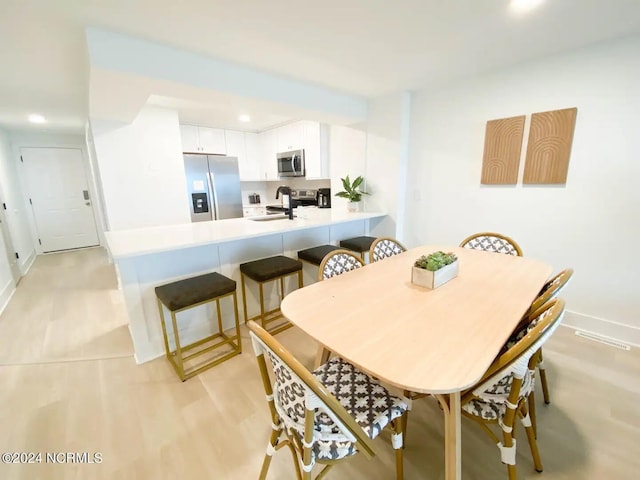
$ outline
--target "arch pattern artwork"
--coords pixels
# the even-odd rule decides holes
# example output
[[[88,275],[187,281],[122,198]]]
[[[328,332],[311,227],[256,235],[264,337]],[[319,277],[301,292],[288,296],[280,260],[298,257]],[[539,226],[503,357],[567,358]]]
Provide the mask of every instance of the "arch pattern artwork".
[[[523,184],[566,184],[568,169],[575,124],[577,113],[577,108],[565,109],[532,114],[524,173]]]
[[[522,184],[566,184],[571,150],[577,114],[577,107],[536,113],[531,116]],[[516,185],[518,181],[526,115],[487,121],[486,125],[481,184],[486,185]]]
[[[485,136],[485,142],[481,184],[517,184],[525,120],[525,115],[520,116],[487,121]]]

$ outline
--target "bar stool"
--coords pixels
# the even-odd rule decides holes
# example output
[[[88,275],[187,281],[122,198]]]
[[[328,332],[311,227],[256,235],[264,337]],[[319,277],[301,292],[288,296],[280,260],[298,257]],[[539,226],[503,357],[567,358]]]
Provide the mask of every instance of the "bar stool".
[[[376,237],[366,236],[361,236],[342,240],[340,242],[340,246],[349,250],[351,250],[359,253],[362,260],[364,261],[364,254],[369,252],[370,248],[372,244],[376,239]],[[370,258],[368,262],[371,262]]]
[[[327,254],[336,250],[338,250],[341,248],[331,245],[322,245],[298,251],[298,258],[314,265],[319,266],[322,261]]]
[[[214,272],[169,283],[155,288],[163,335],[166,355],[182,381],[187,379],[232,357],[241,353],[242,349],[237,305],[236,282],[218,273]],[[176,314],[185,310],[208,303],[216,301],[218,332],[207,337],[184,346],[180,343]],[[233,295],[235,322],[235,335],[231,336],[226,335],[223,330],[220,303],[220,299]],[[212,358],[195,367],[185,370],[185,362],[226,345],[230,346],[231,350],[221,356]],[[163,306],[170,310],[175,349],[171,350],[169,344]],[[188,355],[184,353],[198,347],[204,347]]]
[[[266,325],[283,317],[279,307],[265,312],[263,285],[268,282],[279,279],[280,289],[280,302],[284,297],[284,281],[285,277],[296,274],[298,275],[298,288],[303,288],[302,265],[300,261],[281,255],[240,264],[244,314],[245,323],[251,320],[260,319],[261,326],[270,333],[274,335],[292,326],[288,321],[270,330],[267,329]],[[245,282],[245,276],[257,282],[259,287],[260,307],[260,314],[248,318]]]

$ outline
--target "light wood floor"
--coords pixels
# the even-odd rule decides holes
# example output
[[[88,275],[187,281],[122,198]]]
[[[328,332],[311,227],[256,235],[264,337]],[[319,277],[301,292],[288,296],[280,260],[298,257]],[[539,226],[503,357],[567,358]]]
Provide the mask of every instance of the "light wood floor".
[[[270,429],[267,407],[246,330],[243,337],[245,353],[182,384],[163,358],[138,366],[131,357],[116,357],[131,351],[130,339],[121,333],[126,322],[113,273],[101,248],[39,257],[0,319],[0,357],[30,364],[0,366],[0,452],[43,452],[43,464],[19,465],[0,464],[0,479],[187,479],[222,479],[243,480],[257,478]],[[561,328],[544,349],[552,394],[552,405],[539,407],[539,444],[545,470],[541,475],[533,470],[522,428],[518,432],[519,479],[573,480],[636,479],[640,470],[640,355],[637,350],[626,352],[576,337],[569,328]],[[440,410],[432,400],[417,401],[411,415],[405,453],[405,479],[443,479],[443,428]],[[498,451],[475,425],[463,419],[463,479],[506,480],[506,468],[500,463]],[[358,456],[335,467],[328,479],[394,479],[394,460],[387,435],[375,441],[379,454],[371,460]],[[295,327],[277,337],[310,367],[317,346]],[[101,452],[101,464],[45,464],[44,452]],[[295,478],[287,451],[282,450],[274,457],[269,479]]]

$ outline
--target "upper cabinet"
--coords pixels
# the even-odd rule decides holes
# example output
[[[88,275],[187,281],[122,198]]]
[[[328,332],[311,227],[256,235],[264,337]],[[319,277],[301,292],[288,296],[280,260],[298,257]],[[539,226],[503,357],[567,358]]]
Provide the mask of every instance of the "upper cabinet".
[[[279,180],[276,157],[277,153],[301,149],[305,150],[305,178],[310,179],[329,179],[329,129],[327,125],[311,121],[300,121],[258,133],[225,130],[199,126],[180,125],[183,152],[188,153],[219,154],[237,157],[241,181],[260,181]]]
[[[243,159],[239,159],[240,179],[246,181],[259,181],[264,180],[264,174],[261,159],[262,157],[261,144],[259,140],[259,134],[255,133],[248,132],[244,133],[246,150],[246,154]],[[237,134],[242,132],[233,132]]]
[[[277,152],[285,152],[304,148],[304,122],[296,122],[276,128],[277,136]]]
[[[329,171],[328,153],[329,145],[329,133],[328,126],[317,122],[309,121],[301,121],[303,132],[303,146],[305,153],[305,177],[308,179],[323,179],[330,178]]]
[[[276,156],[279,151],[278,132],[280,128],[263,131],[259,135],[259,140],[261,144],[261,156],[260,161],[262,168],[262,178],[265,180],[279,180]]]
[[[207,127],[187,125],[180,125],[180,129],[182,142],[182,151],[188,153],[195,153],[226,154],[226,150],[225,131],[222,129],[218,129]]]

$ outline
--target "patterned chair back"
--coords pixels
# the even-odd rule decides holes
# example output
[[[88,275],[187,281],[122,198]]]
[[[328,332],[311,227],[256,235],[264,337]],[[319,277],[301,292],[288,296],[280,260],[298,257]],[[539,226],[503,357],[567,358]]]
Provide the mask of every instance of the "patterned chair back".
[[[330,440],[350,444],[370,458],[374,456],[372,441],[335,397],[289,352],[269,333],[253,321],[247,322],[254,351],[257,358],[274,428],[280,429],[284,428],[296,449],[301,452],[304,448],[312,449],[314,442],[323,440],[324,433],[314,429],[314,420],[317,415],[324,416],[324,424],[331,426]],[[271,367],[272,379],[267,368],[267,360]]]
[[[554,299],[545,305],[543,309],[538,312],[535,318],[510,338],[506,345],[507,349],[491,365],[480,382],[463,396],[462,402],[464,411],[485,418],[490,415],[480,409],[488,408],[492,405],[517,405],[520,400],[528,396],[533,389],[534,383],[534,366],[532,358],[558,327],[564,315],[565,304],[562,299]],[[473,405],[475,399],[485,400]]]
[[[569,268],[563,270],[545,284],[539,293],[537,297],[532,303],[529,312],[534,312],[540,308],[546,303],[557,296],[563,288],[567,285],[573,274],[573,269]]]
[[[518,256],[522,256],[522,251],[518,244],[512,239],[499,233],[491,232],[481,232],[468,237],[460,243],[460,247],[491,252],[507,254]]]
[[[374,262],[405,252],[406,248],[401,243],[394,239],[389,237],[382,237],[375,240],[370,247],[369,256],[371,262]]]
[[[339,249],[331,252],[325,256],[320,264],[318,275],[319,281],[333,277],[364,266],[364,262],[351,251],[344,249]]]

